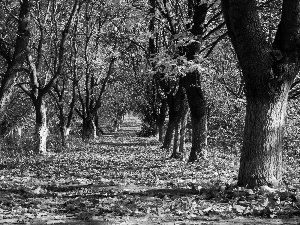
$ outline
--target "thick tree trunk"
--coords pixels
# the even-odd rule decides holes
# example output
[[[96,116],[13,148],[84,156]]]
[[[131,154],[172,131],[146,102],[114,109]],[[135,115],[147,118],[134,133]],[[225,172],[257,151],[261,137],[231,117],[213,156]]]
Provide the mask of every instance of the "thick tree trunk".
[[[260,16],[257,6],[257,1],[253,0],[244,1],[232,0],[222,0],[222,9],[228,30],[228,32],[242,68],[245,82],[245,90],[247,102],[246,113],[243,148],[242,148],[238,181],[238,185],[251,188],[261,185],[278,185],[282,178],[282,142],[283,128],[286,115],[287,101],[287,96],[294,78],[298,74],[300,65],[299,57],[300,37],[300,22],[299,18],[300,14],[300,2],[296,0],[284,0],[282,4],[281,17],[273,44],[271,45],[267,40]]]
[[[202,157],[206,155],[207,137],[207,112],[206,108],[207,106],[204,94],[201,88],[200,83],[200,73],[196,70],[195,70],[188,73],[184,79],[184,86],[186,90],[189,106],[191,111],[192,133],[192,146],[190,154],[189,161],[190,162],[197,160],[199,155]]]
[[[91,118],[85,118],[83,119],[82,130],[82,138],[85,142],[85,140],[89,140],[93,139],[97,137],[96,131],[96,127],[93,119]]]
[[[35,149],[37,153],[44,154],[47,152],[47,145],[48,129],[46,115],[47,109],[43,102],[35,104],[36,116],[35,135]]]
[[[282,145],[283,131],[286,115],[288,89],[279,97],[272,101],[265,98],[253,99],[248,99],[247,104],[243,147],[241,153],[240,165],[238,181],[238,186],[246,186],[250,188],[267,184],[276,186],[280,183],[282,175]]]

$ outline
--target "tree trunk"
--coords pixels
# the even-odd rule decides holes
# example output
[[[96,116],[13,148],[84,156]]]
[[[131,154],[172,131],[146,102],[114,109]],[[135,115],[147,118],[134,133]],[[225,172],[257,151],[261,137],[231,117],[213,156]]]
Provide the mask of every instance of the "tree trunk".
[[[85,118],[83,119],[82,132],[82,137],[83,141],[89,140],[93,139],[97,137],[96,132],[96,127],[93,119],[91,118]]]
[[[174,136],[173,147],[172,156],[171,154],[170,158],[174,158],[177,159],[181,158],[181,152],[179,150],[179,143],[181,138],[180,135],[180,126],[181,124],[176,122],[174,132]]]
[[[175,118],[176,116],[174,111],[170,109],[170,106],[169,108],[169,119],[166,132],[164,139],[163,145],[162,148],[167,149],[169,149],[170,148],[173,137],[176,121]]]
[[[61,144],[63,147],[67,147],[67,143],[68,135],[69,131],[66,130],[68,130],[66,124],[66,119],[64,113],[64,111],[62,105],[57,106],[59,107],[59,127],[61,139]]]
[[[69,134],[71,129],[65,125],[62,126],[60,126],[60,127],[61,143],[63,147],[67,147],[68,145]]]
[[[97,112],[94,119],[95,126],[96,132],[96,136],[100,136],[104,133],[103,132],[100,127],[99,124],[99,119],[98,112]]]
[[[183,92],[182,93],[183,95],[179,97],[178,95],[178,98],[182,100],[181,101],[179,111],[177,111],[177,113],[175,125],[175,130],[174,139],[173,152],[171,156],[171,158],[181,158],[184,152],[185,148],[185,141],[184,143],[185,135],[185,131],[187,120],[187,115],[189,110],[187,101],[185,93],[183,89],[182,88]]]
[[[238,180],[238,185],[251,188],[262,185],[278,185],[282,178],[282,142],[283,130],[286,114],[288,92],[294,79],[299,72],[300,62],[299,58],[300,38],[299,34],[300,32],[299,20],[300,14],[300,2],[296,0],[284,0],[282,4],[281,17],[275,37],[274,41],[271,45],[267,40],[259,12],[257,8],[257,1],[253,0],[244,1],[232,0],[222,0],[222,9],[230,38],[238,57],[242,69],[245,82],[245,90],[247,102],[243,145],[241,154],[239,175]]]
[[[167,101],[164,99],[160,100],[162,101],[160,109],[160,112],[158,116],[157,124],[159,135],[159,142],[163,142],[164,130],[164,124],[166,116],[167,110]]]
[[[178,89],[176,94],[172,93],[170,93],[167,97],[167,103],[169,107],[169,120],[163,145],[163,148],[168,149],[170,148],[172,140],[174,137],[174,133],[175,129],[179,131],[180,121],[183,107],[182,105],[185,100],[186,102],[185,95],[184,91],[180,84],[180,86]],[[177,136],[176,141],[178,140]]]
[[[47,152],[47,145],[48,129],[46,115],[47,109],[43,102],[41,101],[40,103],[36,103],[35,106],[36,117],[35,134],[35,149],[37,153],[44,154]]]
[[[195,70],[187,73],[183,83],[185,88],[191,112],[192,132],[192,146],[189,158],[189,163],[197,160],[199,155],[202,157],[206,155],[207,137],[207,113],[206,106],[207,106],[204,94],[201,88],[200,83],[200,75],[199,71]]]
[[[277,186],[281,180],[282,174],[282,145],[283,131],[286,115],[288,90],[286,90],[279,98],[274,101],[268,100],[264,98],[254,99],[248,99],[247,103],[243,145],[241,153],[240,165],[238,181],[238,186],[246,186],[250,188],[267,184]]]
[[[185,87],[191,112],[192,132],[192,146],[189,158],[189,162],[197,161],[198,155],[202,157],[206,155],[207,137],[207,123],[206,102],[204,94],[201,88],[201,84],[200,79],[201,75],[197,69],[198,68],[188,68],[192,71],[187,72],[183,82]],[[189,16],[192,21],[190,29],[190,32],[197,37],[194,41],[190,42],[185,48],[185,53],[187,60],[191,61],[195,60],[200,52],[201,46],[201,38],[203,35],[204,29],[203,25],[209,8],[207,3],[198,0],[196,1],[189,0],[188,3],[189,12]]]
[[[184,149],[182,148],[184,147],[180,148],[181,143],[180,142],[182,139],[181,134],[185,132],[181,132],[182,126],[182,122],[185,118],[188,111],[188,105],[185,91],[181,85],[181,83],[175,96],[170,97],[171,101],[169,103],[169,113],[172,113],[174,118],[174,134],[173,149],[172,153],[171,158],[181,158],[183,152],[179,151]]]
[[[186,108],[186,113],[185,111],[184,115],[181,120],[180,138],[179,152],[184,153],[185,153],[185,140],[186,132],[187,122],[189,111],[188,105]]]

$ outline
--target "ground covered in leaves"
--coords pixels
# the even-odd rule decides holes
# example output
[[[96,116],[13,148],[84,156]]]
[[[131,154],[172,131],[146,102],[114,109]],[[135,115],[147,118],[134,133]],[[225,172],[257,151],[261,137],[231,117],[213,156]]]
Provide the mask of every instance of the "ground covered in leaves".
[[[274,189],[266,187],[261,187],[254,190],[235,187],[238,167],[238,155],[235,149],[225,149],[215,146],[211,146],[207,157],[189,165],[184,161],[172,160],[168,159],[170,153],[162,151],[159,144],[155,138],[143,138],[135,136],[135,127],[131,127],[132,123],[127,123],[117,134],[105,135],[89,143],[82,143],[79,138],[74,138],[69,149],[59,152],[51,151],[48,155],[8,158],[2,157],[0,167],[0,224],[153,224],[281,224],[298,224],[299,218],[300,197],[298,199],[299,183],[299,160],[295,158],[286,160],[285,185],[282,189]]]

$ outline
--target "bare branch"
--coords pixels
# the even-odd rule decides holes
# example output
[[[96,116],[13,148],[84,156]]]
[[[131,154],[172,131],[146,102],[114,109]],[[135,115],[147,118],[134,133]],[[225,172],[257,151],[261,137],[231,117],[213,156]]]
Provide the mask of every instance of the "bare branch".
[[[223,39],[228,35],[226,31],[225,33],[221,35],[212,43],[208,46],[209,48],[209,49],[205,56],[203,57],[206,58],[211,54],[211,53],[216,45]],[[202,49],[201,53],[203,51]]]
[[[17,85],[24,93],[30,97],[32,96],[31,91],[26,87],[24,83],[20,83],[22,84],[17,84]]]

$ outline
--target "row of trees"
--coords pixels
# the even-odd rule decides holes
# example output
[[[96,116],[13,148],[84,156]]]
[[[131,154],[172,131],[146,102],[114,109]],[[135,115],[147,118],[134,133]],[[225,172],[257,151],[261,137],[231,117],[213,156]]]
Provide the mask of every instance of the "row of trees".
[[[56,113],[62,144],[66,146],[74,118],[81,119],[81,133],[84,140],[91,139],[100,133],[99,118],[106,114],[112,114],[116,126],[124,114],[130,110],[139,113],[143,121],[143,134],[158,134],[165,150],[172,146],[172,157],[179,158],[184,151],[184,138],[188,115],[191,117],[192,131],[192,145],[189,161],[195,161],[207,151],[209,127],[213,128],[216,124],[227,129],[233,129],[228,125],[233,118],[226,112],[221,112],[220,106],[231,99],[236,101],[234,111],[242,111],[242,107],[246,104],[244,134],[238,185],[251,187],[266,184],[276,185],[282,180],[282,138],[289,91],[293,88],[291,97],[298,97],[297,81],[293,82],[299,70],[298,50],[299,4],[296,0],[271,1],[205,0],[151,0],[113,1],[75,0],[67,2],[23,0],[24,1],[2,1],[0,10],[2,14],[0,36],[1,75],[0,97],[1,133],[12,127],[9,113],[15,104],[13,100],[19,99],[19,109],[29,109],[23,103],[29,99],[33,107],[30,108],[35,116],[35,151],[45,153],[48,133],[47,108]],[[216,113],[223,113],[227,119],[217,123],[213,120]],[[164,124],[168,115],[168,124],[165,131]]]
[[[193,129],[192,146],[189,161],[197,159],[197,152],[204,154],[202,146],[206,144],[207,122],[207,109],[204,91],[201,87],[201,66],[203,66],[203,59],[211,53],[211,49],[202,51],[209,46],[213,46],[228,33],[237,57],[241,74],[241,84],[238,92],[234,92],[230,86],[226,88],[238,97],[244,90],[246,98],[246,115],[239,173],[238,185],[252,187],[266,184],[277,185],[282,181],[282,153],[283,131],[286,115],[288,96],[294,80],[299,71],[299,20],[300,6],[298,1],[285,1],[280,2],[223,0],[221,5],[218,1],[186,1],[186,8],[181,4],[179,10],[175,1],[151,1],[152,8],[156,7],[160,18],[165,19],[163,32],[170,32],[167,41],[165,33],[161,38],[150,21],[149,31],[156,33],[156,42],[150,39],[149,48],[154,59],[153,66],[155,73],[154,79],[158,84],[156,88],[163,91],[163,97],[160,97],[161,105],[166,98],[169,110],[169,120],[167,132],[164,141],[164,147],[169,147],[171,138],[169,136],[175,129],[173,152],[172,157],[176,157],[179,151],[180,127],[184,127],[188,101],[190,109]],[[227,30],[223,31],[224,21],[218,21],[220,6],[221,6]],[[215,41],[211,41],[211,36],[216,37]],[[159,45],[163,40],[168,44]],[[187,22],[180,24],[185,18]],[[167,50],[162,49],[168,45]],[[158,126],[161,121],[157,119]],[[166,60],[162,60],[162,54]],[[159,112],[163,112],[162,108]]]
[[[136,29],[129,24],[142,23],[141,18],[134,18],[136,9],[120,2],[75,0],[70,2],[56,1],[5,1],[1,2],[2,26],[0,42],[0,48],[3,77],[1,87],[2,132],[13,126],[12,121],[7,122],[9,115],[8,110],[12,97],[18,93],[18,89],[23,91],[31,100],[35,117],[35,145],[36,152],[45,153],[48,134],[47,113],[47,108],[54,107],[58,118],[58,123],[61,136],[62,146],[67,144],[68,135],[74,119],[74,115],[82,120],[82,139],[89,139],[95,137],[98,130],[98,116],[103,103],[106,89],[116,89],[132,69],[137,59],[133,57],[134,53],[140,51],[135,43],[136,39],[131,39],[135,35],[139,36],[140,29]],[[120,95],[111,102],[109,107],[119,111],[115,116],[118,121],[130,106],[118,102],[124,101],[125,97]]]

